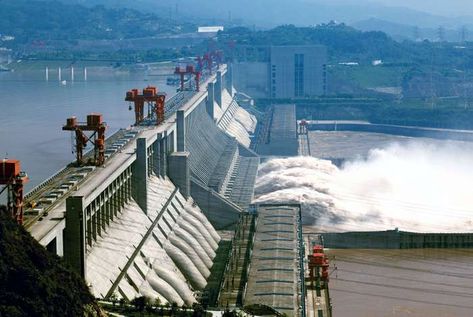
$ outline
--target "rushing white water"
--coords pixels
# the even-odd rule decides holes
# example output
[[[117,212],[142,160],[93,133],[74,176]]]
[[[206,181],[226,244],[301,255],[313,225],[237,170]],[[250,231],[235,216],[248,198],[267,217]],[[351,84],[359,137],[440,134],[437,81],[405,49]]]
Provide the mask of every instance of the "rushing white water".
[[[371,150],[367,158],[348,162],[340,169],[328,161],[310,157],[297,157],[285,159],[274,159],[262,165],[256,183],[255,202],[301,202],[303,206],[303,221],[326,230],[382,230],[398,228],[402,230],[421,232],[473,232],[473,188],[471,184],[473,177],[473,150],[452,143],[443,145],[414,141],[403,145],[393,144],[385,148]]]

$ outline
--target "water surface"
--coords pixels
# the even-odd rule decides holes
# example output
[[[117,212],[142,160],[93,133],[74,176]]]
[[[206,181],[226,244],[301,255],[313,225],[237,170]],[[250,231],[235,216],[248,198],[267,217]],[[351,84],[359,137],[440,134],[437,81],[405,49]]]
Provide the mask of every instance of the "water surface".
[[[30,182],[26,187],[27,191],[73,160],[71,141],[71,133],[60,130],[67,117],[74,115],[83,122],[87,114],[91,112],[101,112],[109,128],[105,134],[109,135],[120,128],[125,128],[134,122],[134,113],[128,110],[128,103],[124,101],[125,92],[132,88],[142,88],[148,85],[156,85],[160,90],[172,95],[176,88],[165,85],[166,76],[147,76],[142,72],[129,72],[117,71],[112,68],[90,68],[86,82],[83,77],[83,71],[76,69],[75,74],[75,81],[70,81],[70,70],[63,68],[62,79],[68,80],[65,84],[58,81],[57,70],[50,70],[49,82],[45,80],[44,70],[39,69],[9,73],[0,73],[0,142],[0,158],[6,157],[20,159],[22,166],[22,170],[26,171],[30,178]]]

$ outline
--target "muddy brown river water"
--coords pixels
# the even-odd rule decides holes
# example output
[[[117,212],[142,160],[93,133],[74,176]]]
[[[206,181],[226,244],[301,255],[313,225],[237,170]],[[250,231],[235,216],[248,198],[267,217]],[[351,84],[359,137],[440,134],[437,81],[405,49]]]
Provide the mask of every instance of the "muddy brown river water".
[[[370,317],[393,316],[438,317],[442,316],[473,317],[473,249],[432,249],[386,250],[333,249],[328,251],[331,267],[330,292],[333,308],[333,317]],[[352,159],[365,156],[373,148],[386,146],[394,142],[403,144],[415,139],[396,136],[371,133],[310,131],[312,156],[319,157]],[[472,143],[453,142],[467,148],[471,147]],[[435,144],[440,144],[446,141],[424,139]],[[305,230],[313,231],[313,227]]]
[[[468,317],[473,316],[473,250],[459,249],[375,250],[352,250],[328,250],[331,261],[331,270],[330,291],[333,307],[333,315],[338,317],[345,316],[355,317],[384,316],[461,316]]]

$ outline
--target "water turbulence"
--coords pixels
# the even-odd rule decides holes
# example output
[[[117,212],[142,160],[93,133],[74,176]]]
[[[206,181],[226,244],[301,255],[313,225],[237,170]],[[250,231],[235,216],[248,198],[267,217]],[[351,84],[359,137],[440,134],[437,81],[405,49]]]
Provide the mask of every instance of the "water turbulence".
[[[473,149],[454,144],[435,145],[424,142],[414,141],[403,145],[393,144],[385,148],[371,150],[366,158],[345,163],[342,168],[338,168],[329,161],[310,157],[298,157],[271,160],[261,166],[255,188],[255,202],[301,202],[304,223],[313,225],[323,230],[336,231],[389,230],[396,228],[400,230],[419,232],[473,232],[473,187],[471,183],[473,176]]]

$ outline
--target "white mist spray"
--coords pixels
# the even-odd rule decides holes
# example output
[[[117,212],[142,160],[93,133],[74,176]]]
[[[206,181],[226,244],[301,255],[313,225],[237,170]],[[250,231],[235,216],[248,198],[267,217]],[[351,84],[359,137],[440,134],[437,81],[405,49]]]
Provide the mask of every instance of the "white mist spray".
[[[403,145],[394,144],[385,148],[372,150],[366,159],[348,162],[340,170],[329,161],[308,157],[299,157],[271,160],[261,166],[255,189],[255,202],[302,202],[304,222],[312,224],[324,230],[340,231],[383,230],[398,228],[402,230],[420,232],[473,232],[473,144],[469,149],[455,144],[435,145],[416,141]]]

